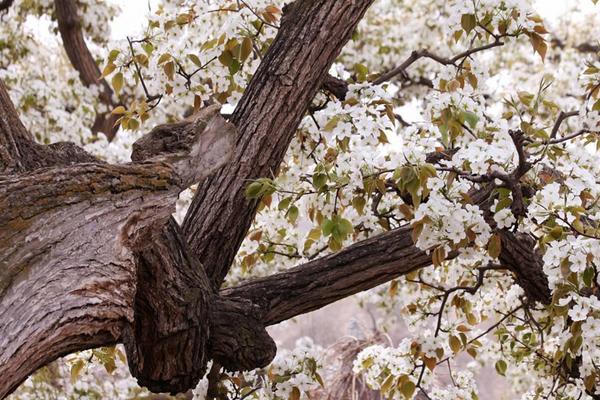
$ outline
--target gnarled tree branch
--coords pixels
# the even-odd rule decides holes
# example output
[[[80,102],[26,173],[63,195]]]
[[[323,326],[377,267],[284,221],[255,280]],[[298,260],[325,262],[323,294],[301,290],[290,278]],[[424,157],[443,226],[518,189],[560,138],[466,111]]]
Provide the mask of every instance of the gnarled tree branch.
[[[209,107],[185,122],[172,125],[171,132],[179,141],[167,137],[168,126],[159,126],[149,134],[151,141],[141,140],[135,146],[135,164],[111,165],[98,161],[81,150],[65,164],[61,147],[37,145],[21,136],[21,141],[48,158],[30,165],[23,163],[19,174],[0,175],[0,370],[3,377],[0,386],[0,399],[36,369],[64,354],[125,339],[132,370],[142,383],[154,388],[175,391],[186,389],[197,382],[205,366],[190,361],[207,360],[206,319],[199,320],[208,314],[207,299],[214,297],[203,268],[192,262],[186,269],[185,247],[169,236],[167,251],[156,253],[161,247],[148,248],[149,241],[162,231],[172,212],[179,192],[221,166],[230,156],[234,128],[220,116],[216,107]],[[170,363],[156,363],[157,354],[172,354],[172,344],[190,347],[190,359],[179,358]],[[147,328],[149,323],[156,330],[140,333],[140,326]],[[144,262],[156,259],[157,263],[149,270]],[[3,118],[17,118],[13,107],[11,115],[3,113]],[[196,301],[184,296],[195,292]],[[155,146],[161,140],[167,144]]]

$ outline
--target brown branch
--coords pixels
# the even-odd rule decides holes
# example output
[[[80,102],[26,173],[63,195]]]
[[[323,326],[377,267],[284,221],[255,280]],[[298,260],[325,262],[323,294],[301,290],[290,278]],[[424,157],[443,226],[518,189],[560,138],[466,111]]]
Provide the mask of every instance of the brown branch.
[[[13,104],[9,96],[8,91],[2,80],[0,80],[0,173],[9,170],[24,170],[29,162],[27,155],[30,146],[33,142],[33,138],[23,125]]]
[[[406,76],[406,69],[412,65],[415,62],[422,58],[429,58],[443,65],[455,65],[460,60],[465,59],[478,52],[504,45],[498,36],[495,41],[481,46],[469,49],[450,58],[443,57],[431,52],[425,48],[417,51],[413,51],[409,57],[401,64],[397,67],[382,75],[373,82],[376,86],[389,80],[398,75]]]
[[[77,162],[97,162],[98,160],[87,153],[73,143],[60,142],[45,146],[35,143],[32,136],[23,125],[15,108],[10,98],[6,87],[0,79],[0,174],[18,173],[48,166],[67,165]]]
[[[372,288],[415,270],[431,265],[431,257],[423,251],[415,247],[412,241],[410,227],[403,227],[356,243],[334,254],[314,260],[278,274],[248,282],[239,286],[221,291],[222,296],[235,298],[239,297],[248,299],[264,308],[263,322],[268,326],[317,309],[356,293]]]
[[[571,117],[579,115],[579,111],[575,111],[565,112],[561,111],[552,129],[550,137],[551,139],[555,139],[557,135],[561,125],[565,120]]]
[[[1,0],[0,3],[0,12],[8,12],[8,10],[12,5],[14,1],[15,0]]]
[[[246,298],[264,308],[263,323],[267,325],[275,324],[304,313],[312,311],[349,296],[374,287],[421,268],[431,265],[431,256],[416,247],[412,240],[410,227],[403,227],[373,237],[354,244],[337,253],[311,261],[281,273],[247,282],[236,287],[224,289],[220,292],[222,296],[229,298]],[[521,286],[531,300],[548,304],[550,300],[550,292],[543,268],[541,256],[534,250],[535,240],[524,234],[514,234],[501,229],[502,248],[500,258],[501,263],[514,273],[517,283]],[[472,194],[478,204],[489,204],[488,191]],[[452,253],[449,258],[456,257]]]
[[[409,77],[406,71],[409,67],[421,58],[429,58],[443,65],[451,65],[458,66],[457,62],[462,61],[474,54],[495,47],[503,46],[505,44],[501,40],[502,36],[495,36],[494,42],[469,49],[450,58],[441,56],[431,52],[427,49],[416,50],[412,52],[408,58],[397,67],[383,74],[373,81],[373,84],[378,85],[388,81],[398,75],[402,76],[403,89],[404,88],[416,85],[420,85],[432,88],[434,83],[429,79],[425,77],[420,77],[416,79]],[[323,89],[328,90],[338,98],[343,101],[347,92],[347,83],[331,76],[327,75],[323,85]]]
[[[331,93],[341,101],[345,100],[346,95],[348,91],[348,87],[347,83],[343,80],[332,76],[327,74],[324,80],[322,85],[322,89],[329,91]]]
[[[73,67],[79,72],[80,78],[83,84],[88,87],[94,85],[100,85],[100,93],[99,98],[101,103],[108,107],[109,111],[101,114],[97,114],[96,119],[92,128],[93,133],[103,132],[111,141],[119,127],[114,125],[119,117],[110,113],[117,105],[113,100],[113,92],[106,80],[102,78],[100,70],[86,44],[84,38],[76,2],[75,0],[55,0],[55,11],[59,30],[66,53]]]
[[[246,200],[244,190],[249,181],[262,177],[269,177],[276,173],[300,122],[332,63],[373,0],[357,0],[350,3],[333,0],[318,1],[310,0],[293,2],[285,7],[279,31],[230,119],[238,129],[237,145],[232,163],[204,182],[198,189],[183,226],[189,245],[206,267],[215,287],[220,286],[231,265],[236,253],[252,222],[258,202]]]

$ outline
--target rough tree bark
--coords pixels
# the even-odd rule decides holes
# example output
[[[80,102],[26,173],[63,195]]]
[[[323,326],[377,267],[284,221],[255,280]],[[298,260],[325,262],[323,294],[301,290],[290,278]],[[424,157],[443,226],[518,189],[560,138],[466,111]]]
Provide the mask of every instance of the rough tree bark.
[[[196,263],[187,263],[182,249],[146,249],[155,234],[160,234],[174,209],[178,193],[222,165],[230,156],[235,128],[219,115],[216,106],[204,110],[190,122],[158,127],[134,146],[134,164],[110,165],[97,161],[91,162],[89,154],[79,158],[69,155],[74,164],[53,166],[0,177],[0,247],[0,372],[5,379],[0,383],[0,396],[4,396],[34,370],[61,355],[84,348],[124,340],[133,372],[143,384],[153,388],[163,383],[174,391],[185,390],[195,383],[200,377],[206,360],[208,300],[213,294],[203,269]],[[186,351],[172,363],[160,363],[161,358],[182,346]],[[166,131],[177,132],[178,141],[162,140]],[[154,256],[159,257],[150,271],[144,263]],[[176,246],[178,242],[169,237],[169,245]]]
[[[3,85],[0,81],[0,312],[0,399],[15,389],[33,371],[60,356],[77,350],[124,342],[132,374],[153,391],[181,392],[194,386],[204,371],[209,358],[232,370],[259,368],[272,360],[276,348],[264,327],[312,310],[430,264],[430,257],[413,245],[407,226],[349,246],[340,252],[271,276],[218,292],[219,287],[256,211],[256,202],[246,201],[242,192],[247,180],[276,173],[292,136],[329,67],[372,1],[304,0],[286,7],[280,30],[228,124],[210,107],[188,121],[157,127],[134,145],[133,164],[113,165],[102,163],[72,144],[61,143],[49,146],[36,145],[21,123]],[[201,181],[228,159],[227,165],[202,183],[182,230],[170,217],[178,192],[193,182]]]
[[[306,0],[292,3],[285,7],[280,30],[231,117],[238,130],[238,137],[232,162],[204,182],[198,189],[183,226],[190,247],[205,266],[214,286],[218,289],[223,281],[254,217],[257,201],[248,201],[244,195],[244,189],[248,181],[261,177],[269,177],[276,174],[290,142],[307,108],[326,76],[330,66],[373,0],[335,1]],[[219,252],[210,251],[219,247]]]

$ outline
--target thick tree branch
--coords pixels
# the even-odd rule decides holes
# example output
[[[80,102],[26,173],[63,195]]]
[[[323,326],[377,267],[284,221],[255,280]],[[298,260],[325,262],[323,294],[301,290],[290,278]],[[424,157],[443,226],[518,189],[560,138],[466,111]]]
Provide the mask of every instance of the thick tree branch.
[[[111,111],[116,105],[113,99],[113,93],[109,85],[101,76],[100,70],[86,44],[84,38],[76,2],[75,0],[55,0],[55,11],[59,30],[65,50],[72,65],[79,72],[82,83],[86,86],[96,85],[100,86],[100,101],[108,108],[108,112],[98,114],[92,128],[93,133],[103,132],[111,141],[119,128],[115,124],[118,116],[111,114]]]
[[[234,127],[223,120],[216,107],[209,107],[182,123],[158,127],[134,146],[134,164],[111,165],[100,162],[81,150],[68,157],[75,147],[40,146],[22,136],[20,144],[25,143],[45,158],[36,163],[24,164],[20,174],[0,175],[0,330],[0,399],[9,393],[33,371],[60,356],[71,352],[124,340],[134,375],[150,387],[176,391],[186,389],[197,382],[205,366],[195,361],[207,361],[208,342],[206,334],[207,320],[198,321],[210,311],[206,304],[214,295],[198,263],[189,262],[185,247],[171,236],[161,245],[159,233],[172,212],[179,192],[221,166],[230,156]],[[170,363],[155,361],[179,348],[185,348],[187,357],[172,358]],[[15,132],[4,129],[0,133],[3,142],[11,143],[6,138]],[[13,108],[13,114],[2,114],[2,119],[17,118]],[[156,262],[150,270],[144,262]],[[188,293],[195,293],[196,300],[186,297]],[[156,329],[140,332],[140,327]]]
[[[199,187],[184,223],[184,231],[191,248],[206,267],[215,287],[220,286],[254,217],[257,201],[247,201],[244,195],[244,188],[251,180],[276,174],[290,142],[310,102],[314,96],[331,64],[349,38],[372,0],[341,1],[337,0],[305,0],[292,3],[285,7],[280,29],[231,118],[239,131],[232,163],[208,179]]]
[[[431,256],[414,245],[411,236],[412,229],[408,226],[384,233],[354,244],[334,254],[301,265],[281,273],[247,282],[236,287],[220,290],[223,297],[239,297],[248,299],[264,308],[263,323],[268,326],[320,308],[349,296],[374,287],[411,272],[431,265]],[[502,263],[515,274],[517,283],[522,286],[529,298],[547,304],[550,298],[548,284],[543,273],[541,259],[533,249],[531,239],[523,237],[515,238],[510,232],[502,231],[502,249],[500,259]]]
[[[0,80],[0,172],[8,170],[21,170],[26,168],[28,161],[26,158],[27,147],[33,142],[33,138],[21,122],[10,98],[7,89],[2,80]]]
[[[32,136],[23,125],[14,106],[11,101],[4,83],[0,79],[0,174],[4,174],[22,172],[49,166],[68,165],[77,162],[95,162],[99,161],[72,143],[60,142],[47,146],[40,145],[34,142]]]
[[[284,272],[263,278],[254,280],[236,287],[222,290],[221,294],[225,297],[239,297],[249,299],[263,307],[265,311],[263,322],[268,325],[274,324],[317,309],[351,295],[374,287],[415,270],[431,265],[431,256],[415,247],[411,237],[412,227],[405,227],[378,235],[354,244],[336,253],[301,265]]]

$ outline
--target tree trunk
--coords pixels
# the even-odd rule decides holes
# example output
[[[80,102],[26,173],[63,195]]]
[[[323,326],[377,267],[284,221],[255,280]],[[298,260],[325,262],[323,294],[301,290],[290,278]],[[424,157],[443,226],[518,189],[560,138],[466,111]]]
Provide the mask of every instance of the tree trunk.
[[[328,70],[373,0],[305,0],[292,3],[285,8],[279,32],[232,115],[231,122],[236,125],[238,132],[235,152],[231,163],[200,185],[185,220],[183,228],[191,248],[204,264],[215,287],[220,287],[245,236],[255,215],[257,201],[247,200],[244,195],[245,186],[254,179],[276,175],[289,144],[307,108],[327,74]]]
[[[0,381],[0,398],[10,392],[33,371],[60,356],[71,352],[118,341],[127,333],[125,342],[132,368],[142,383],[152,386],[154,380],[164,381],[174,391],[187,389],[199,379],[206,362],[208,299],[214,296],[203,270],[196,264],[186,264],[185,250],[171,236],[166,243],[170,247],[155,261],[165,271],[149,270],[144,262],[152,259],[153,251],[147,249],[148,239],[161,230],[172,214],[178,193],[222,165],[230,156],[234,128],[218,114],[218,108],[205,109],[194,121],[173,126],[182,142],[172,146],[177,152],[158,153],[142,139],[136,144],[134,157],[149,156],[136,163],[124,165],[107,165],[85,155],[74,165],[37,168],[30,172],[0,176],[0,356],[0,374],[7,378]],[[194,348],[202,363],[192,365],[195,374],[171,366],[188,363],[183,358],[156,366],[155,355],[168,352],[169,341],[178,343],[177,333],[198,339],[184,341]],[[148,135],[153,139],[149,144],[154,146],[168,128],[160,125]],[[64,158],[58,150],[49,159],[39,161],[47,164]],[[147,327],[150,320],[157,330],[140,332],[140,327]],[[157,279],[172,278],[168,287]],[[193,382],[180,377],[186,373]],[[149,307],[148,298],[158,309]],[[49,153],[53,150],[39,146]]]

